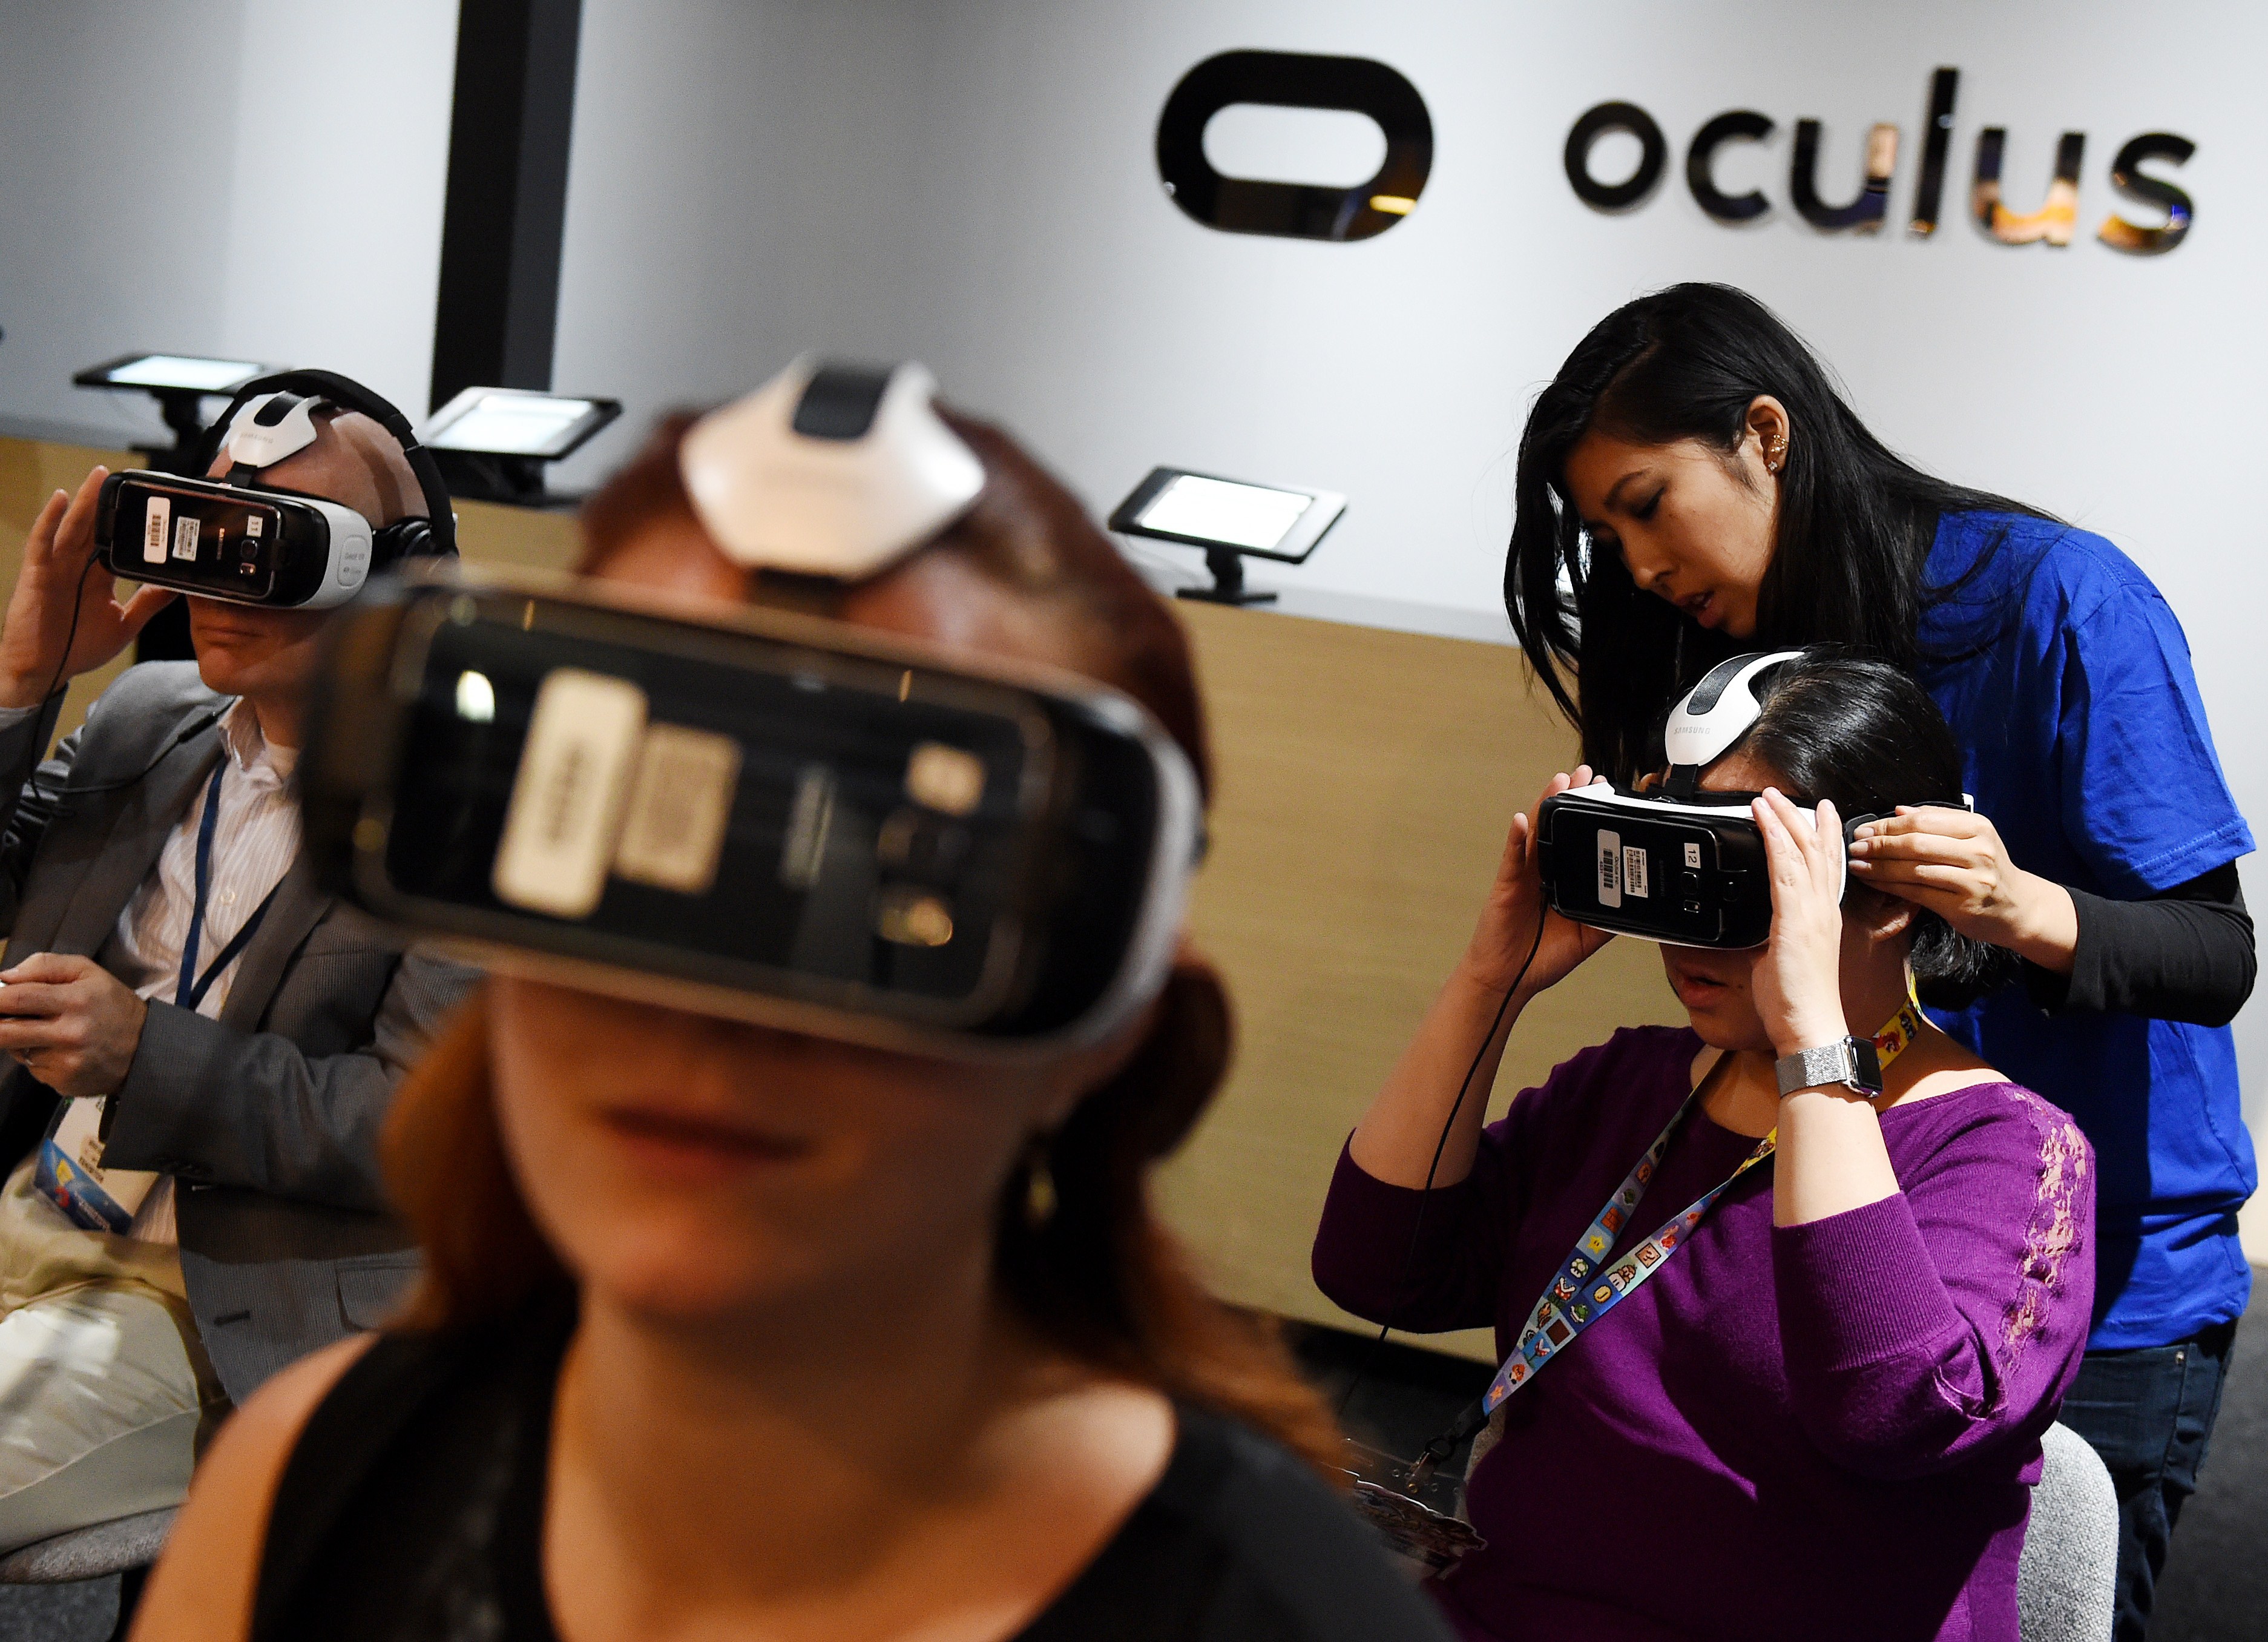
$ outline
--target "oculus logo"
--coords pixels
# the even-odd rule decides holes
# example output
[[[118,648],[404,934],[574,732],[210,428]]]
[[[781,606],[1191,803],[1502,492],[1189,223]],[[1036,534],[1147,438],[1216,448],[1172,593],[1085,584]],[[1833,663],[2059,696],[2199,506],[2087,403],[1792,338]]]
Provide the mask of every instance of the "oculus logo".
[[[1163,186],[1180,209],[1202,225],[1228,232],[1339,241],[1372,238],[1395,226],[1414,209],[1430,173],[1433,137],[1428,110],[1417,88],[1394,68],[1371,59],[1240,49],[1213,56],[1192,68],[1174,87],[1160,114],[1155,153]],[[1350,112],[1369,117],[1385,136],[1385,157],[1369,179],[1346,187],[1224,175],[1204,153],[1205,128],[1220,111],[1239,104]]]
[[[1667,170],[1668,147],[1662,130],[1646,110],[1634,103],[1611,100],[1587,110],[1570,129],[1564,153],[1565,170],[1575,195],[1596,210],[1615,212],[1634,209],[1650,195]],[[2001,243],[2067,246],[2074,236],[2086,135],[2076,130],[2061,133],[2043,203],[2035,212],[2012,211],[2001,196],[2006,127],[1992,126],[1977,132],[1970,209],[1982,231]],[[1803,219],[1821,231],[1878,232],[1886,221],[1901,134],[1894,124],[1876,123],[1867,136],[1862,178],[1852,197],[1837,203],[1822,197],[1817,173],[1822,124],[1815,119],[1797,122],[1789,178],[1790,202]],[[2139,169],[2146,160],[2184,164],[2195,152],[2194,143],[2169,133],[2146,133],[2126,142],[2111,163],[2110,180],[2122,196],[2162,213],[2162,223],[2139,225],[2114,213],[2100,226],[2095,238],[2114,248],[2134,254],[2161,254],[2179,245],[2193,220],[2193,202],[2182,188]],[[1685,179],[1691,196],[1707,215],[1727,226],[1753,220],[1771,209],[1762,191],[1727,193],[1716,180],[1716,161],[1729,144],[1764,142],[1777,129],[1771,118],[1751,109],[1719,114],[1697,129],[1685,153]],[[1909,231],[1927,237],[1939,224],[1960,71],[1941,67],[1933,73]],[[1594,145],[1610,132],[1635,137],[1641,151],[1636,168],[1620,181],[1602,181],[1590,167]]]

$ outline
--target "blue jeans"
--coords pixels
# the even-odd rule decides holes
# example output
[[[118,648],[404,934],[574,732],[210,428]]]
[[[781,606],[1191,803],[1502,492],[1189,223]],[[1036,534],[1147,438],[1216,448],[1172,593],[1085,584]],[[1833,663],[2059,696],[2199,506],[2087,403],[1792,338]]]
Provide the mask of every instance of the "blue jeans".
[[[2235,1323],[2217,1325],[2188,1340],[2161,1347],[2088,1352],[2058,1417],[2085,1439],[2103,1460],[2117,1488],[2121,1525],[2115,1633],[2116,1642],[2142,1642],[2174,1527],[2187,1498],[2194,1491],[2219,1410]]]

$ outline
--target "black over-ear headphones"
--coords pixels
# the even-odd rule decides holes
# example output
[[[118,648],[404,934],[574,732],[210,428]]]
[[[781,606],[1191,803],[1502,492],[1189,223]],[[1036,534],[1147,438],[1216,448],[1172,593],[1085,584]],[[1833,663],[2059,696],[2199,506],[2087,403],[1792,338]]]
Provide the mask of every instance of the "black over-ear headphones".
[[[288,392],[317,398],[339,408],[368,415],[394,438],[418,480],[429,511],[426,518],[408,517],[372,531],[372,571],[413,557],[453,556],[457,551],[454,519],[450,495],[431,453],[419,443],[409,421],[395,406],[369,388],[336,373],[314,368],[270,373],[243,384],[208,433],[198,453],[195,472],[202,477],[220,451],[236,417],[250,401],[266,393]],[[231,483],[242,483],[233,472],[229,477]]]

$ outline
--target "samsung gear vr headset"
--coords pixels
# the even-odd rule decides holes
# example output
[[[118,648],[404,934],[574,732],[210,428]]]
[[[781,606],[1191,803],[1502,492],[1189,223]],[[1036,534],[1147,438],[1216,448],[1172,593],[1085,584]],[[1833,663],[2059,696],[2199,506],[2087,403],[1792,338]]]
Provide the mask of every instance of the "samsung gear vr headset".
[[[1707,767],[1739,746],[1763,712],[1756,688],[1771,672],[1806,653],[1787,650],[1734,656],[1712,669],[1673,707],[1663,736],[1670,769],[1660,787],[1628,793],[1604,780],[1543,800],[1538,822],[1539,868],[1550,908],[1580,923],[1666,944],[1730,949],[1757,947],[1769,938],[1773,908],[1764,842],[1750,807],[1757,793],[1701,791],[1697,782]],[[1859,827],[1881,816],[1867,812],[1843,818],[1845,850]],[[1918,798],[1911,803],[1971,807],[1966,795],[1956,800]],[[1845,855],[1837,853],[1839,881],[1847,885]]]
[[[310,850],[330,884],[373,913],[498,968],[833,1038],[968,1059],[1054,1051],[1105,1038],[1153,998],[1171,962],[1200,832],[1199,788],[1187,757],[1139,704],[1091,680],[1034,666],[983,661],[845,624],[753,607],[696,615],[651,591],[557,578],[490,579],[423,568],[375,588],[340,618],[298,775]],[[739,565],[846,581],[871,576],[930,540],[968,508],[985,483],[983,464],[933,408],[934,381],[917,365],[872,370],[800,363],[751,396],[703,418],[682,440],[680,470],[701,522]]]
[[[206,439],[195,464],[201,475],[225,447],[232,465],[220,480],[137,470],[112,474],[101,488],[96,522],[96,542],[113,575],[233,603],[278,608],[328,609],[353,598],[371,575],[405,559],[455,553],[454,523],[447,491],[435,463],[397,408],[358,383],[330,372],[301,369],[262,376],[243,385]],[[262,472],[316,440],[315,410],[325,408],[363,412],[379,423],[401,447],[423,493],[428,514],[379,528],[343,504],[262,483]]]

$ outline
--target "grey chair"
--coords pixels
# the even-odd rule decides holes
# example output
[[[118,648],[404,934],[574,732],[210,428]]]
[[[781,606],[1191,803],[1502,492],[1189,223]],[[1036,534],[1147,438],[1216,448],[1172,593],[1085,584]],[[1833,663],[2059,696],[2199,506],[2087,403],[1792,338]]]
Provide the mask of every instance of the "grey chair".
[[[2117,1502],[2110,1475],[2091,1446],[2074,1431],[2056,1423],[2043,1434],[2043,1472],[2033,1490],[2031,1511],[2019,1566],[2020,1627],[2022,1642],[2105,1642],[2111,1636],[2119,1540]]]
[[[125,1638],[146,1572],[158,1557],[178,1509],[166,1507],[77,1529],[20,1549],[0,1559],[0,1585],[55,1585],[120,1576],[120,1596],[113,1642]]]

